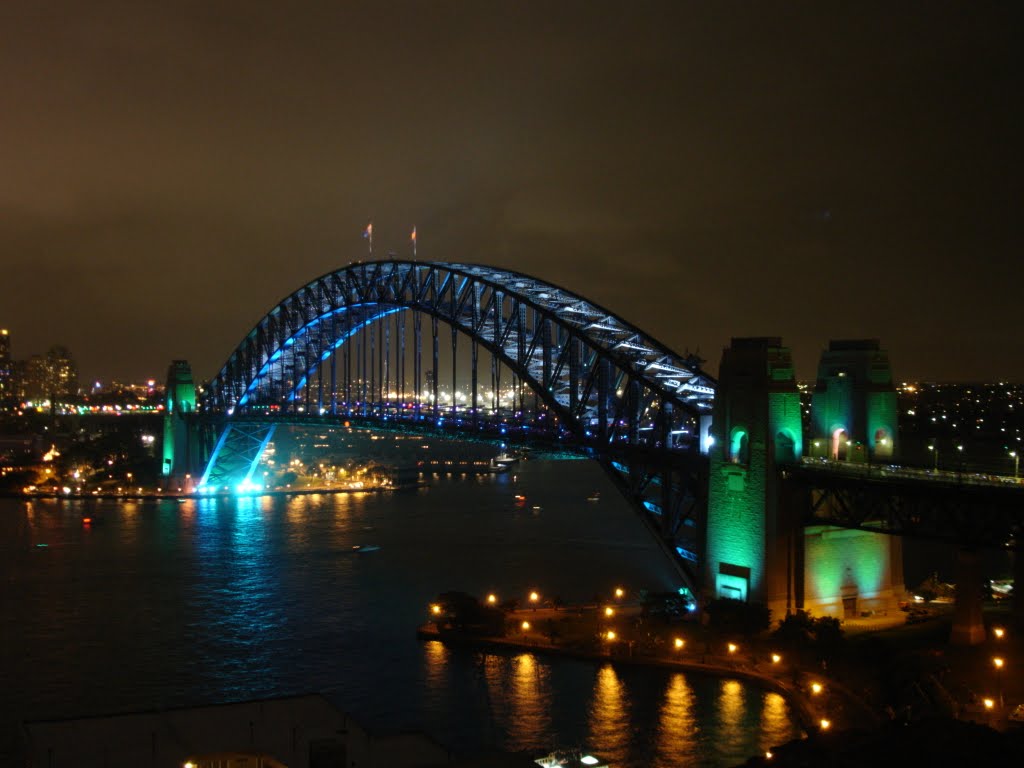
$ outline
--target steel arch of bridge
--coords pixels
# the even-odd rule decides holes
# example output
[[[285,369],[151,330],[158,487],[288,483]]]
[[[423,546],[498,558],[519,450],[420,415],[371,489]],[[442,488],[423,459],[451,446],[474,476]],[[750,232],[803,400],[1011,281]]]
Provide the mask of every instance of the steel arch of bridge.
[[[598,459],[629,498],[659,518],[658,527],[663,539],[673,541],[688,560],[696,557],[696,477],[716,384],[699,366],[699,360],[676,353],[611,312],[577,294],[525,274],[481,265],[392,260],[355,263],[321,276],[283,299],[250,331],[206,389],[201,401],[204,412],[225,414],[236,424],[274,409],[280,414],[333,415],[368,411],[365,375],[354,398],[348,384],[340,399],[335,352],[362,329],[391,314],[411,310],[415,324],[417,381],[421,370],[420,321],[424,315],[432,318],[433,370],[437,371],[438,319],[457,331],[473,339],[472,412],[477,412],[477,344],[488,350],[540,398],[574,442]],[[684,526],[693,529],[684,547],[677,544]],[[324,369],[329,367],[328,400],[324,400]]]

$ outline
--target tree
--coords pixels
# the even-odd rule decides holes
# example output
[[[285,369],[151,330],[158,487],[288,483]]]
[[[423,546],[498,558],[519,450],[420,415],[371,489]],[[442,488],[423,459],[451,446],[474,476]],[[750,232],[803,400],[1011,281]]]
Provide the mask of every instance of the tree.
[[[843,631],[839,619],[829,616],[814,617],[806,611],[799,610],[783,618],[772,635],[773,640],[779,645],[799,652],[812,650],[822,657],[830,656],[843,641]]]

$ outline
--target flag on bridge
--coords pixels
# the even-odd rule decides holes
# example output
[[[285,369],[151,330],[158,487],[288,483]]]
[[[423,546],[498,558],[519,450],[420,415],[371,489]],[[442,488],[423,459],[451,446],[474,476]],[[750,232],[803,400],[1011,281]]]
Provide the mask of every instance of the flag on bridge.
[[[365,230],[364,229],[363,237],[368,240],[368,246],[369,256],[372,261],[373,255],[373,229],[372,222],[369,222]]]

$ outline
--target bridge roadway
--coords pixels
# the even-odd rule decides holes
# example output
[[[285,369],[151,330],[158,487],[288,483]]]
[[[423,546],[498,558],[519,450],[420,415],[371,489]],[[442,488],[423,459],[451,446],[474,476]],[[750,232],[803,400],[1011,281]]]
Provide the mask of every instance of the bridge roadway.
[[[925,469],[898,465],[856,463],[806,458],[797,463],[779,468],[788,502],[802,505],[804,525],[830,525],[904,536],[948,540],[962,547],[981,548],[1015,546],[1014,538],[1024,527],[1024,482],[1017,478],[977,473]]]
[[[971,472],[958,472],[889,464],[840,461],[805,457],[798,463],[778,467],[789,503],[800,505],[803,525],[826,525],[948,541],[979,548],[1012,546],[1013,535],[1024,528],[1024,479]],[[559,423],[554,415],[544,412],[528,418],[516,409],[473,409],[389,403],[341,405],[338,414],[250,412],[229,421],[254,425],[309,426],[313,423],[509,445],[542,453],[545,457],[586,456],[600,459],[598,446],[589,446]],[[623,481],[625,469],[618,461],[601,461],[617,484]],[[706,458],[689,456],[698,475],[706,478]],[[219,424],[224,418],[212,413],[204,420]],[[650,503],[647,511],[658,512]]]

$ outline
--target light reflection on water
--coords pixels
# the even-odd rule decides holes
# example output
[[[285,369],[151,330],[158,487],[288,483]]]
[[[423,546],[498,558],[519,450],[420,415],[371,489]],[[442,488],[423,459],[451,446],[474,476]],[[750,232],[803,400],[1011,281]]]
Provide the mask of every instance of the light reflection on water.
[[[507,694],[510,706],[510,725],[515,726],[510,729],[508,740],[508,748],[514,751],[543,749],[545,745],[543,735],[549,733],[551,698],[548,688],[548,668],[538,662],[532,654],[524,653],[511,658],[511,668],[507,674],[511,689]]]
[[[629,741],[630,722],[624,687],[612,665],[606,664],[598,670],[590,710],[589,737],[588,744],[600,745],[601,756],[615,764],[623,764],[626,758]]]
[[[374,730],[421,729],[462,752],[492,746],[533,752],[582,745],[616,760],[616,765],[729,765],[795,735],[784,700],[737,683],[728,695],[722,681],[652,669],[626,668],[512,652],[489,652],[418,642],[413,633],[432,597],[449,589],[513,598],[536,586],[571,601],[606,593],[618,583],[659,591],[670,585],[671,574],[650,537],[592,464],[528,462],[514,479],[478,477],[464,483],[442,480],[415,493],[243,498],[134,503],[0,500],[0,718],[51,718],[321,691]],[[354,554],[356,544],[377,544],[377,552]],[[517,493],[529,496],[531,510],[516,506]],[[600,505],[585,500],[599,488]],[[86,511],[99,522],[83,527]]]
[[[657,730],[657,752],[655,763],[656,768],[663,768],[691,764],[695,756],[697,723],[694,714],[694,694],[684,674],[676,673],[669,678],[660,712]]]

